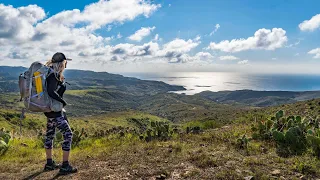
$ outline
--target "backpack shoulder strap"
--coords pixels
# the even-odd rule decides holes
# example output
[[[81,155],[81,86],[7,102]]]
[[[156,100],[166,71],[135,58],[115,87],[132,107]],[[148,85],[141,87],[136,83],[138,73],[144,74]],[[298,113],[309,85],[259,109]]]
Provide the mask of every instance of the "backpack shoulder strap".
[[[48,67],[48,71],[46,77],[47,78],[50,76],[48,75],[54,74],[54,75],[56,79],[56,80],[60,81],[57,76],[57,73],[54,71],[55,70],[50,67]]]

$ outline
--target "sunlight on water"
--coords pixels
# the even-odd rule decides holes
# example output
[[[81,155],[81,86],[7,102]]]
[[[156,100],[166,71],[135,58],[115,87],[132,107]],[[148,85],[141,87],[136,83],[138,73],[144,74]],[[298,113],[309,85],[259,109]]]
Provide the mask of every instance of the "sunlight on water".
[[[175,93],[184,93],[189,95],[197,93],[204,91],[210,91],[239,90],[245,89],[258,90],[271,90],[294,91],[303,91],[320,90],[320,75],[265,75],[245,74],[237,73],[215,72],[174,72],[172,73],[162,73],[164,74],[156,73],[128,73],[123,75],[127,76],[136,77],[140,79],[147,80],[151,80],[162,81],[169,84],[174,85],[179,85],[183,86],[188,90],[184,91],[179,91]]]

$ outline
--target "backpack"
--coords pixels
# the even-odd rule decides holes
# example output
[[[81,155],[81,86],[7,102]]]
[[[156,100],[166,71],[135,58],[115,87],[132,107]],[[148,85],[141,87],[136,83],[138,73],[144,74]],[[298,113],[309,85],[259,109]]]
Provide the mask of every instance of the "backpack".
[[[35,62],[31,64],[30,68],[19,76],[19,86],[21,98],[20,100],[24,102],[26,109],[33,112],[52,112],[50,111],[58,112],[63,109],[63,104],[57,100],[53,99],[48,95],[46,87],[46,81],[47,77],[53,73],[55,73],[53,69],[50,68],[39,62]]]

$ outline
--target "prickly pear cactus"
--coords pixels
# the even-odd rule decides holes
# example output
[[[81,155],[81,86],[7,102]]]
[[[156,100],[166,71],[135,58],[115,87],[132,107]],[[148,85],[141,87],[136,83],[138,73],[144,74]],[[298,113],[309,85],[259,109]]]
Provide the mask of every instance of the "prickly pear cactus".
[[[77,130],[76,129],[73,133],[72,142],[73,147],[74,147],[78,146],[81,140],[83,140],[84,137],[82,136],[85,136],[86,133],[83,127],[81,130],[81,132],[80,132]]]
[[[9,131],[5,131],[5,130],[3,127],[0,131],[0,139],[1,139],[7,144],[8,144],[11,138],[10,132]]]
[[[0,131],[0,155],[2,155],[8,150],[9,146],[9,142],[11,138],[11,136],[9,132],[10,131],[5,131],[5,130],[3,127]]]
[[[318,156],[316,157],[320,158],[320,138],[316,136],[312,135],[307,135],[307,140],[312,149],[313,152],[315,156]]]
[[[286,157],[290,155],[300,155],[307,151],[309,147],[313,151],[314,155],[320,158],[320,119],[318,118],[314,119],[311,117],[302,118],[301,116],[292,116],[284,117],[284,112],[281,110],[276,113],[274,117],[267,121],[258,121],[257,124],[251,127],[252,132],[252,136],[254,139],[269,140],[268,137],[275,141],[277,145],[277,154],[281,156]]]
[[[148,142],[152,140],[156,140],[165,141],[171,138],[174,132],[172,131],[170,131],[170,127],[168,123],[155,121],[155,122],[152,121],[150,125],[151,125],[151,128],[146,131],[146,135],[145,140]]]
[[[284,114],[283,110],[281,110],[277,112],[276,115],[276,119],[279,120],[281,119],[279,118],[282,118]]]
[[[246,150],[247,154],[248,152],[248,146],[250,140],[252,140],[246,137],[248,136],[244,135],[242,137],[237,139],[236,143],[236,147],[239,149]]]
[[[272,135],[274,139],[277,143],[285,143],[285,137],[284,133],[280,132],[276,130],[274,130]]]

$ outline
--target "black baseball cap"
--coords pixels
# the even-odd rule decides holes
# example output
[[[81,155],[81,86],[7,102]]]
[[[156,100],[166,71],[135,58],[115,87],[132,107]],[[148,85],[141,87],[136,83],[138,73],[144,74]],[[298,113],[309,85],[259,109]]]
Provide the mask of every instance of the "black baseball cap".
[[[58,52],[54,54],[52,58],[52,63],[55,63],[64,61],[65,60],[70,61],[73,59],[67,58],[66,57],[63,53],[59,52]]]

